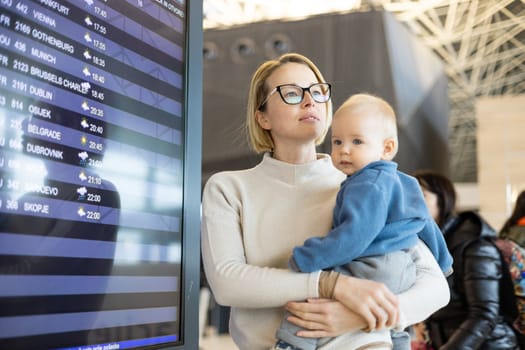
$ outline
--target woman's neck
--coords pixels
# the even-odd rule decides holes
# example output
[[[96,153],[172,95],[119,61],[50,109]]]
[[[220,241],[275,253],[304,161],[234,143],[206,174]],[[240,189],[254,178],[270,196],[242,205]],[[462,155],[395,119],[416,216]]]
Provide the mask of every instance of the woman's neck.
[[[272,157],[278,160],[289,163],[294,164],[302,164],[311,162],[317,160],[317,155],[315,147],[308,146],[310,147],[284,148],[275,148],[272,154]]]

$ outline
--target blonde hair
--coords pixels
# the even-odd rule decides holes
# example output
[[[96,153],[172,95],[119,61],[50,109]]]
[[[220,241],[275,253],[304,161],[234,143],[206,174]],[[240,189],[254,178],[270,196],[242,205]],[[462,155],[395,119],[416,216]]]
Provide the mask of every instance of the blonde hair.
[[[315,64],[308,58],[297,53],[287,53],[273,60],[269,60],[260,65],[253,75],[251,80],[248,97],[246,117],[246,125],[250,145],[255,152],[259,153],[272,151],[274,148],[274,143],[270,131],[262,128],[256,120],[256,112],[259,110],[263,111],[266,106],[260,106],[269,92],[270,88],[266,84],[267,79],[271,76],[276,69],[288,63],[297,63],[302,64],[310,68],[316,77],[319,83],[324,83],[326,82],[322,74]],[[326,126],[321,135],[314,141],[317,146],[322,143],[328,131],[332,118],[332,104],[330,99],[326,104]]]
[[[349,113],[365,113],[379,117],[382,127],[382,131],[385,139],[394,139],[395,147],[391,155],[392,159],[397,154],[398,148],[398,140],[397,131],[396,116],[394,111],[390,104],[380,97],[365,93],[359,93],[351,96],[346,100],[343,103],[336,111],[334,117],[343,111]]]

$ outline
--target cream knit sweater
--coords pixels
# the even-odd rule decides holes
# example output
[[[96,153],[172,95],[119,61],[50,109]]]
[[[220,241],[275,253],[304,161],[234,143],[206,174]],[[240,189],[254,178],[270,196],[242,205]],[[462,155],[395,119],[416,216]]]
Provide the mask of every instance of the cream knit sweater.
[[[281,162],[266,154],[261,163],[250,169],[217,173],[209,179],[203,192],[202,211],[202,250],[205,273],[217,303],[231,307],[230,334],[240,350],[266,350],[274,344],[276,331],[283,315],[283,305],[289,300],[301,300],[318,296],[318,272],[308,274],[291,272],[286,267],[293,247],[302,244],[305,239],[315,235],[325,235],[331,227],[332,215],[336,194],[345,176],[334,168],[328,155],[319,154],[317,161],[298,165]],[[401,310],[403,317],[401,327],[423,320],[448,302],[448,287],[444,277],[428,249],[421,242],[416,249],[421,252],[418,263],[418,281],[410,290],[400,295]],[[325,349],[339,349],[333,346]]]

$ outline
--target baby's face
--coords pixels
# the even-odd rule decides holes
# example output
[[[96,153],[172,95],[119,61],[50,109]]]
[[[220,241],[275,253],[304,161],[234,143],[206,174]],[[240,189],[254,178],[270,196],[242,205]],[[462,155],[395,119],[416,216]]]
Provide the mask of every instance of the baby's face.
[[[332,125],[331,155],[334,166],[347,175],[351,175],[372,162],[384,159],[385,143],[384,129],[381,125],[381,118],[367,113],[350,113],[343,110],[335,114]]]

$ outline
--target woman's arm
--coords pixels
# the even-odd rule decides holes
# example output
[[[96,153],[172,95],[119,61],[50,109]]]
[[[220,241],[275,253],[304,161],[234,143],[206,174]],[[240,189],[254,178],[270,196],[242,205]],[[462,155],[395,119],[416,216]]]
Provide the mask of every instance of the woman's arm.
[[[334,337],[352,331],[366,328],[367,324],[364,318],[349,309],[341,303],[332,299],[310,299],[306,302],[291,302],[287,303],[286,308],[292,315],[288,317],[288,321],[304,329],[297,333],[298,336],[311,338]]]
[[[403,329],[414,324],[425,320],[432,314],[441,308],[447,305],[450,299],[450,291],[445,277],[433,255],[425,244],[421,241],[419,241],[412,253],[416,266],[416,282],[410,289],[398,295],[400,310],[400,316],[395,329]]]
[[[398,295],[399,314],[396,313],[395,304],[389,294],[382,289],[375,294],[367,292],[367,288],[374,285],[361,284],[361,282],[377,283],[370,281],[357,279],[345,276],[339,277],[336,287],[335,296],[340,302],[335,301],[322,303],[313,303],[313,301],[288,303],[287,309],[295,315],[289,321],[304,328],[307,324],[316,326],[308,328],[299,335],[306,337],[328,336],[332,337],[340,335],[346,332],[367,327],[372,328],[379,328],[383,325],[387,326],[395,324],[397,329],[403,329],[408,326],[424,320],[433,313],[448,303],[450,296],[447,282],[436,261],[424,243],[420,241],[413,251],[417,272],[416,283],[408,290]],[[384,321],[387,314],[388,320]],[[341,303],[348,307],[342,307]],[[366,313],[368,317],[365,321]]]
[[[309,274],[293,272],[289,270],[251,264],[246,259],[245,244],[246,234],[241,217],[243,209],[242,199],[234,187],[233,180],[225,174],[217,174],[210,178],[203,192],[201,230],[201,243],[203,264],[207,280],[218,304],[237,307],[254,308],[281,307],[290,300],[301,300],[318,297],[318,286],[319,272]]]
[[[419,241],[412,251],[412,256],[416,265],[416,281],[412,287],[398,295],[399,309],[399,316],[392,308],[390,295],[385,291],[386,287],[375,291],[377,304],[368,299],[362,299],[366,296],[356,295],[356,291],[351,286],[356,283],[352,281],[345,287],[336,285],[335,298],[343,303],[347,307],[363,316],[371,329],[394,326],[400,330],[426,319],[433,313],[447,304],[450,298],[449,288],[445,277],[433,255],[423,242]],[[373,314],[366,314],[363,308],[364,304]],[[374,328],[372,321],[375,316],[377,324]],[[388,320],[385,320],[385,315],[388,315]],[[399,317],[393,319],[394,315]],[[370,298],[370,294],[366,295]]]
[[[305,329],[297,334],[304,337],[334,337],[350,331],[361,329],[377,329],[391,326],[396,322],[398,313],[397,297],[386,288],[384,284],[369,280],[340,275],[337,281],[334,293],[334,297],[345,297],[346,306],[337,300],[329,299],[310,299],[306,302],[289,302],[286,307],[292,314],[289,321]],[[352,293],[346,293],[349,289]]]
[[[341,275],[335,286],[333,296],[336,300],[341,301],[347,308],[360,315],[367,323],[366,329],[371,330],[380,329],[386,327],[393,327],[396,323],[399,317],[398,313],[399,309],[397,296],[392,293],[384,284],[369,280]]]

